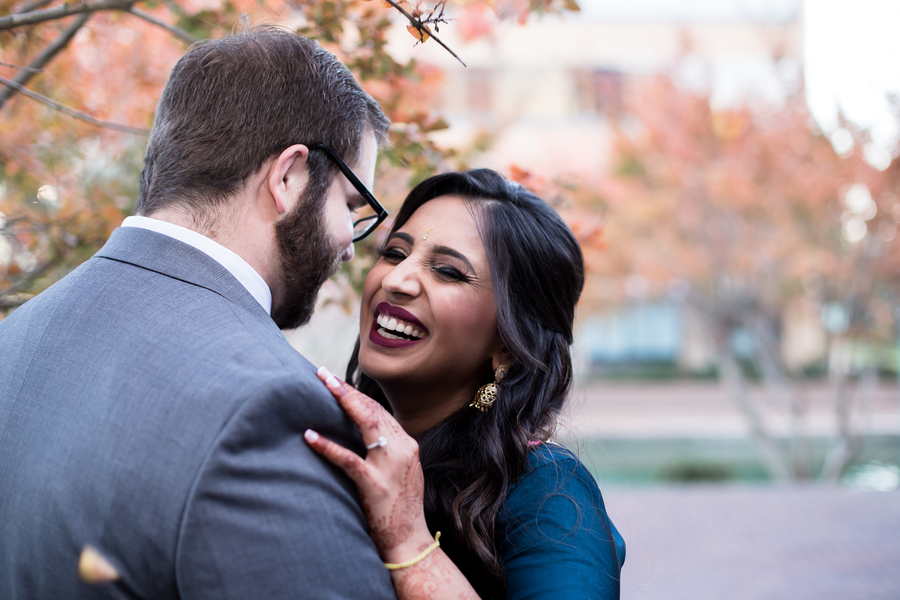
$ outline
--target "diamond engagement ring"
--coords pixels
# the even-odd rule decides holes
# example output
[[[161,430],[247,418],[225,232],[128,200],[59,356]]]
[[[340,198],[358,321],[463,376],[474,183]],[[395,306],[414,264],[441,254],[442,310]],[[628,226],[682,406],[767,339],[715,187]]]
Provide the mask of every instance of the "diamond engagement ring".
[[[377,448],[382,448],[386,446],[388,442],[387,438],[384,436],[380,436],[376,441],[366,446],[366,450],[371,450]]]

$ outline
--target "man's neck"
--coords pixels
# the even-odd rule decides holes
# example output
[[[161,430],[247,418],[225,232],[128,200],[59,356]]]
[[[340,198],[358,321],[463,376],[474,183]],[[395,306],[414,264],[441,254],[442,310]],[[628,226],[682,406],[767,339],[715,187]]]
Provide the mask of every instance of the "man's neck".
[[[264,280],[274,296],[280,291],[279,287],[277,253],[273,253],[274,247],[274,232],[271,227],[267,227],[248,210],[222,209],[213,215],[198,215],[180,207],[165,207],[145,216],[171,223],[192,230],[214,241],[235,253],[250,265]],[[235,206],[246,206],[246,203],[236,201]]]
[[[176,206],[170,206],[158,210],[145,216],[184,227],[205,236],[228,248],[233,250],[226,241],[229,236],[228,227],[230,219],[225,219],[221,211],[216,215],[201,214]]]

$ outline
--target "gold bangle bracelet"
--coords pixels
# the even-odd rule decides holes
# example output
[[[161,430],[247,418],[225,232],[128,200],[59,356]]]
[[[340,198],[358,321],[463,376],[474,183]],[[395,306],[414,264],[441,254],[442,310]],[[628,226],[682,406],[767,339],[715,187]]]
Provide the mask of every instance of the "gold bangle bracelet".
[[[397,570],[409,567],[416,564],[424,559],[440,545],[439,540],[441,533],[437,532],[435,536],[435,542],[432,544],[419,555],[409,561],[401,563],[383,563],[388,570]]]

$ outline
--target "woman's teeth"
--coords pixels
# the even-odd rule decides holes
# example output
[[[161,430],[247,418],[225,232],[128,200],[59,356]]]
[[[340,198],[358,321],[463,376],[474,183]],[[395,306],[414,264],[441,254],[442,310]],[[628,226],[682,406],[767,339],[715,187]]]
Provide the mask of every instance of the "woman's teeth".
[[[379,314],[376,319],[379,326],[382,328],[378,333],[389,339],[405,339],[410,338],[420,339],[425,337],[425,333],[419,331],[409,324],[392,317],[388,317],[387,315]],[[402,338],[390,332],[395,332],[407,336]]]

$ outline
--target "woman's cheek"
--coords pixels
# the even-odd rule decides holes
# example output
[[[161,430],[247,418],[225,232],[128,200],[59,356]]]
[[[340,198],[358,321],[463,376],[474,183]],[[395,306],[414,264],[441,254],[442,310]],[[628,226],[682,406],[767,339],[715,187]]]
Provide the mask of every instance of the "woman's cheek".
[[[490,302],[485,299],[473,297],[472,294],[456,294],[447,298],[447,302],[444,304],[442,312],[446,320],[452,323],[453,329],[463,334],[465,338],[473,342],[490,336],[494,330],[496,321],[495,308],[491,297]]]

